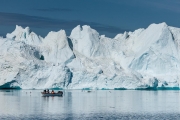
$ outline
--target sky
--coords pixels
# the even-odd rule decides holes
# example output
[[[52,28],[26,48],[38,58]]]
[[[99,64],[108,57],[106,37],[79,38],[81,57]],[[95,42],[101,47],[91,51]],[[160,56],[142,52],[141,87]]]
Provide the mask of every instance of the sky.
[[[166,22],[169,26],[180,27],[180,0],[1,0],[0,7],[0,36],[4,36],[8,33],[10,33],[15,29],[15,25],[19,25],[23,27],[29,26],[33,32],[44,37],[51,31],[58,31],[63,28],[68,36],[69,36],[73,28],[79,25],[90,25],[94,29],[98,31],[102,35],[104,34],[108,37],[113,37],[119,33],[122,33],[126,31],[133,31],[139,28],[146,28],[153,23],[157,23]]]

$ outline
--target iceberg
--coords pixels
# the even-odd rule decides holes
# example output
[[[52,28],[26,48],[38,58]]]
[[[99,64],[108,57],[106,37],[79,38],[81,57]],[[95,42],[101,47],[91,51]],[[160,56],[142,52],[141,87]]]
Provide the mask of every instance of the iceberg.
[[[32,89],[59,88],[57,89],[113,89],[117,90],[132,89],[179,89],[180,71],[180,28],[173,27],[169,26],[165,23],[158,24],[151,24],[146,29],[142,28],[138,29],[133,32],[126,32],[117,35],[113,38],[109,38],[99,34],[98,32],[87,25],[82,26],[78,25],[72,31],[69,37],[64,30],[56,31],[58,32],[53,31],[49,32],[45,38],[42,37],[31,31],[29,27],[23,28],[20,26],[16,26],[15,30],[11,33],[7,33],[6,38],[0,37],[0,88],[9,88]]]

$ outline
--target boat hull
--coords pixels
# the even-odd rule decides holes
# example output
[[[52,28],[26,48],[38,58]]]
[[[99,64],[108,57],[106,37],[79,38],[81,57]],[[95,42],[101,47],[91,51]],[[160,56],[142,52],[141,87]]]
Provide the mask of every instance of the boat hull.
[[[49,93],[41,93],[43,97],[44,96],[62,96],[64,94],[62,93],[53,93],[55,94]]]

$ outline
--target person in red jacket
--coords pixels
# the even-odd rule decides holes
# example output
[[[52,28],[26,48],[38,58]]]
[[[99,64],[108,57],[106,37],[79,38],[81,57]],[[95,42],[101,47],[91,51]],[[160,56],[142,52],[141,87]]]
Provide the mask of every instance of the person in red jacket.
[[[53,89],[51,93],[54,94],[54,90]]]

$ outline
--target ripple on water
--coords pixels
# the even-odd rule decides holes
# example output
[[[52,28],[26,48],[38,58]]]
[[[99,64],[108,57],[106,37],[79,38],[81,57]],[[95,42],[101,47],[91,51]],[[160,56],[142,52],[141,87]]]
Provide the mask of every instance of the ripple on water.
[[[27,120],[59,120],[64,120],[62,119],[71,120],[103,120],[135,120],[168,120],[170,119],[175,120],[179,120],[180,118],[180,114],[173,113],[173,114],[141,114],[133,114],[135,113],[129,114],[111,114],[105,113],[107,114],[101,113],[98,113],[89,115],[84,114],[80,114],[78,115],[72,114],[68,114],[54,115],[50,114],[44,115],[34,115],[23,116],[25,115],[17,116],[0,116],[0,119],[11,120],[20,120],[18,119]]]

